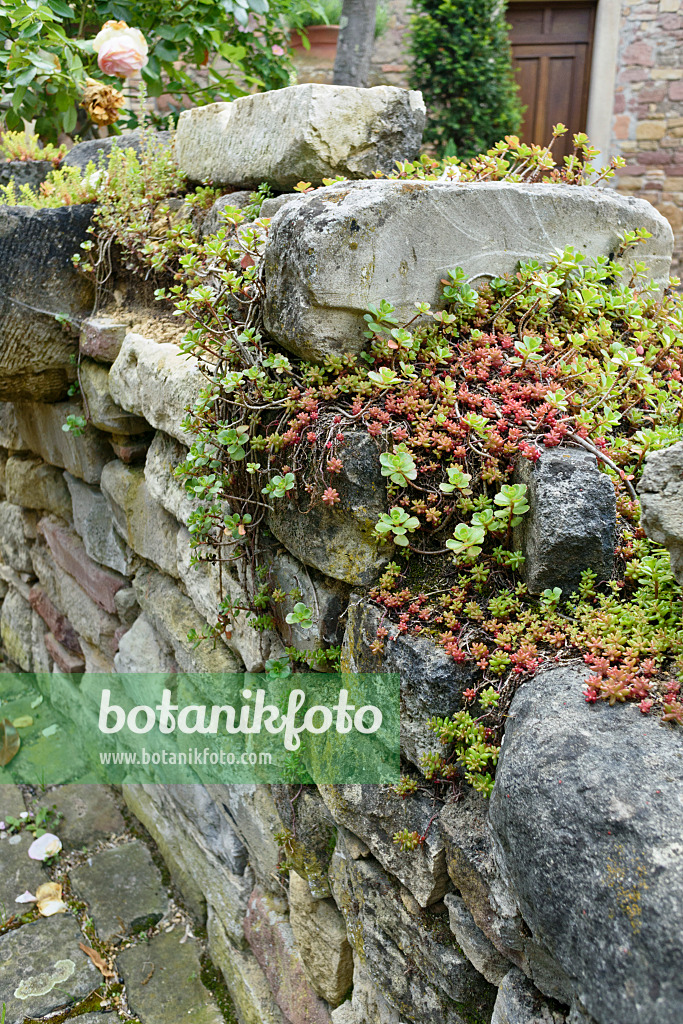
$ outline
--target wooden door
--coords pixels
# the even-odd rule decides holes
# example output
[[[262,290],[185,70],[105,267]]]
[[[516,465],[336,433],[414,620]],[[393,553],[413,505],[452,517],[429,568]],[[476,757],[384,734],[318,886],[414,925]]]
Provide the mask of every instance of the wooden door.
[[[507,10],[513,58],[522,102],[526,107],[521,138],[526,142],[545,144],[550,140],[553,125],[562,122],[569,130],[565,138],[557,140],[553,149],[556,159],[572,151],[571,135],[576,132],[585,131],[590,79],[590,66],[596,3],[561,0],[554,2],[517,2],[511,0]]]

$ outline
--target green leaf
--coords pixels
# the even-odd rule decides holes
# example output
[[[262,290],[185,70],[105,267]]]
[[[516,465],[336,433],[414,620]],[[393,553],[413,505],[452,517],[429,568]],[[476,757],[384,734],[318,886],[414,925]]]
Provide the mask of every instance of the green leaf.
[[[74,18],[74,10],[65,3],[64,0],[48,0],[49,7],[57,14],[62,17],[70,20]]]
[[[62,120],[63,129],[65,133],[69,134],[75,129],[77,122],[77,110],[75,105],[72,105],[68,110],[63,113]]]

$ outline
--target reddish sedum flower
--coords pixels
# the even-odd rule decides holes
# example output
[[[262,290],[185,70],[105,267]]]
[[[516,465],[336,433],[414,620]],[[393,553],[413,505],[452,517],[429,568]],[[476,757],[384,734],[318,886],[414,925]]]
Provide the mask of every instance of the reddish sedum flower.
[[[336,489],[328,487],[325,491],[322,497],[322,502],[329,507],[333,507],[341,499]]]

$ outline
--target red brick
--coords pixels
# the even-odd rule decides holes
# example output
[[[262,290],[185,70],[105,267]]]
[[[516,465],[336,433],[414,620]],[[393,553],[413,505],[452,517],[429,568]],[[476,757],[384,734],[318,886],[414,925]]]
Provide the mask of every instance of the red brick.
[[[621,81],[626,83],[644,81],[649,78],[649,74],[646,68],[634,68],[636,67],[627,69],[620,73],[619,77]]]
[[[644,151],[639,153],[638,157],[641,163],[648,166],[669,165],[672,160],[672,154],[665,150],[660,149],[653,151]]]
[[[43,620],[57,641],[72,652],[80,655],[81,650],[77,634],[69,621],[52,603],[46,592],[40,585],[36,583],[29,592],[29,601],[32,607]]]
[[[654,64],[653,47],[645,42],[636,42],[627,47],[623,55],[623,63],[627,65],[638,65],[644,67],[652,67]]]
[[[78,655],[62,646],[50,632],[47,632],[44,637],[45,646],[50,656],[58,667],[65,673],[82,673],[85,669],[85,663],[82,655]]]
[[[42,518],[38,524],[38,531],[45,539],[55,562],[75,579],[83,589],[100,608],[112,614],[117,614],[114,598],[116,592],[128,585],[124,577],[110,570],[103,568],[89,557],[79,536],[73,531],[48,518]]]
[[[683,100],[683,79],[672,82],[669,87],[669,98],[673,101],[677,102]]]

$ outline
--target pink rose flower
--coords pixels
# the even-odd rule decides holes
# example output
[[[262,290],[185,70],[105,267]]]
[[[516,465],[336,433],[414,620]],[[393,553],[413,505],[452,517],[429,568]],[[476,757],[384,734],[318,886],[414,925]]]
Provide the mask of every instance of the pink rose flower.
[[[124,78],[133,76],[148,63],[148,45],[139,29],[129,27],[125,22],[107,21],[94,40],[93,48],[98,57],[98,65],[103,74]]]
[[[273,55],[279,56],[283,56],[286,52],[282,46],[276,44],[271,47]]]

